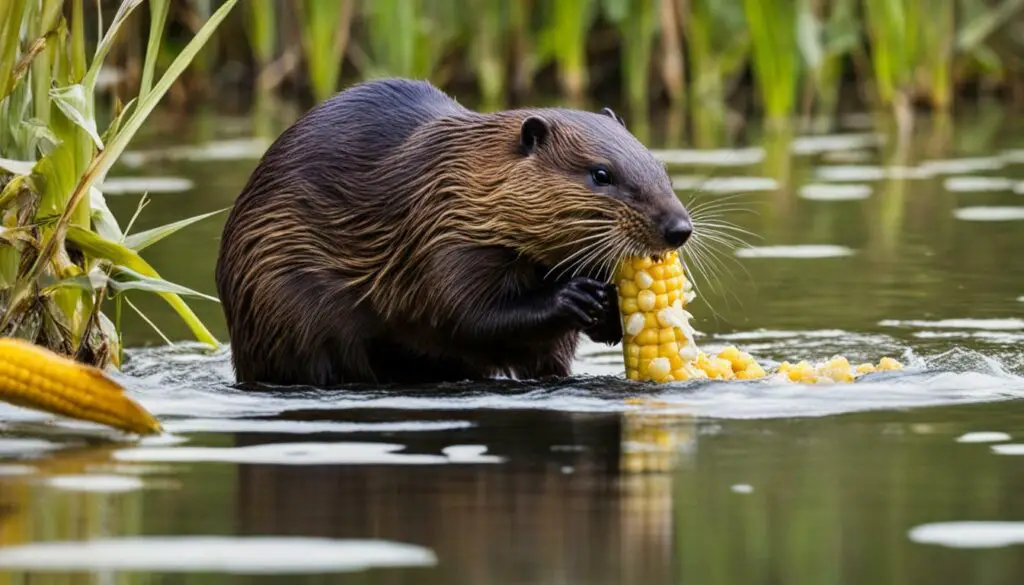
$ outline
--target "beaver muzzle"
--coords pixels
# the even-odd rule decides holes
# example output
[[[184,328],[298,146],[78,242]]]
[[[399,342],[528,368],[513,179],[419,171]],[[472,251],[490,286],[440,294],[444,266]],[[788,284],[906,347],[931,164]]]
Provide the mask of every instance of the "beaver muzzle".
[[[668,216],[662,219],[660,223],[660,233],[666,244],[673,248],[679,248],[688,240],[693,231],[692,223],[688,215],[684,214],[683,216],[673,215]]]

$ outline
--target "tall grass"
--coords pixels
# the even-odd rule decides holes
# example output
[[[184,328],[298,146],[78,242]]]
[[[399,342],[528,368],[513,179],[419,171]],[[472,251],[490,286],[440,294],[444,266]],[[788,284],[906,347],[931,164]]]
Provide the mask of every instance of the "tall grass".
[[[103,366],[120,363],[120,331],[101,308],[113,297],[117,315],[123,303],[133,307],[124,294],[132,289],[154,292],[168,302],[199,340],[216,347],[217,341],[187,305],[181,296],[209,297],[164,280],[138,252],[202,217],[179,221],[171,225],[131,234],[132,221],[123,229],[107,208],[101,188],[104,177],[155,107],[238,1],[223,2],[158,78],[156,74],[168,12],[167,0],[149,0],[150,26],[141,82],[135,97],[125,104],[119,104],[105,129],[101,129],[96,110],[96,80],[107,55],[131,13],[145,3],[141,0],[123,1],[106,30],[101,32],[91,57],[86,49],[85,18],[97,18],[86,10],[84,0],[15,1],[3,7],[0,43],[6,50],[0,55],[0,123],[8,130],[0,144],[0,208],[5,222],[0,242],[0,298],[2,302],[0,334],[24,338],[80,360]]]
[[[1024,93],[1024,76],[1007,74],[1022,67],[1016,31],[1023,25],[1024,0],[522,0],[513,3],[477,0],[249,0],[239,14],[255,67],[265,71],[271,63],[275,82],[289,76],[294,86],[309,88],[308,96],[319,101],[349,82],[383,76],[408,76],[459,87],[460,93],[473,87],[484,108],[502,107],[508,99],[536,102],[550,97],[539,93],[554,90],[574,106],[618,93],[636,113],[662,98],[670,108],[687,109],[695,131],[710,138],[720,131],[727,112],[763,118],[775,126],[787,124],[797,111],[827,123],[844,104],[892,112],[905,121],[921,106],[947,112],[964,89]],[[127,67],[145,45],[145,25],[137,18],[120,46],[128,51]],[[222,0],[172,0],[169,5],[186,2],[192,10],[172,10],[170,18],[207,13]],[[218,43],[230,43],[231,51],[204,51],[201,56],[235,54],[239,38],[224,36]],[[14,11],[28,0],[7,0],[2,10]],[[291,67],[300,57],[305,67]]]

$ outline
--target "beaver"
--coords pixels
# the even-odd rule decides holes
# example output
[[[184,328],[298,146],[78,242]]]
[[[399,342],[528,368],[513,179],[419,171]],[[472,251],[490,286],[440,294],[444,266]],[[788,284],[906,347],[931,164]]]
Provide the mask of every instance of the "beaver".
[[[216,282],[229,333],[232,363],[238,383],[327,387],[353,383],[429,383],[501,378],[530,379],[568,376],[581,333],[598,343],[615,344],[623,333],[611,277],[614,261],[625,253],[655,255],[681,247],[693,231],[689,214],[675,193],[665,168],[628,130],[622,118],[608,107],[597,113],[565,108],[526,108],[483,113],[468,109],[427,81],[388,78],[354,84],[309,110],[274,141],[255,167],[226,219],[216,266]]]

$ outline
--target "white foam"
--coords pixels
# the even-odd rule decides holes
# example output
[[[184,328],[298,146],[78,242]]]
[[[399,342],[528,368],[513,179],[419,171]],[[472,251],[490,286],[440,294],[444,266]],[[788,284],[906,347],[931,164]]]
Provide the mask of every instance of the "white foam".
[[[765,156],[765,149],[758,147],[737,149],[705,149],[701,150],[687,149],[652,150],[652,154],[658,159],[667,164],[678,165],[739,166],[747,166],[761,162]]]
[[[978,521],[962,521],[960,522],[944,522],[921,525],[909,530],[909,538],[916,543],[938,545],[953,548],[998,548],[1014,545],[1024,544],[1024,522]]]
[[[847,183],[834,184],[826,183],[812,183],[801,186],[799,193],[800,197],[805,199],[819,201],[841,201],[862,200],[870,197],[872,193],[872,188],[867,184]]]
[[[980,221],[984,222],[1003,221],[1017,221],[1024,220],[1024,206],[975,206],[971,207],[963,207],[955,209],[953,213],[955,218],[966,221]]]
[[[23,455],[60,449],[61,445],[53,442],[35,439],[7,438],[0,438],[0,456],[15,455]]]
[[[1011,440],[1011,436],[1009,434],[1001,432],[970,432],[964,434],[957,438],[957,443],[986,443],[1007,441]]]
[[[677,176],[672,178],[673,189],[691,191],[711,193],[739,193],[759,191],[774,191],[779,188],[779,184],[776,180],[765,177],[747,177],[743,176],[733,177],[716,177],[708,178],[688,176]]]
[[[143,489],[143,481],[137,477],[113,475],[84,475],[72,475],[54,476],[46,479],[45,484],[56,489],[72,491],[112,493],[122,493]]]
[[[839,257],[848,256],[855,253],[852,249],[843,246],[831,245],[794,245],[788,246],[781,245],[777,246],[752,247],[739,249],[735,253],[736,257],[747,258],[776,258],[809,259]]]
[[[471,446],[454,449],[455,459],[448,455],[438,455],[398,453],[405,446],[396,444],[339,442],[335,443],[281,443],[236,447],[180,447],[158,448],[129,448],[114,452],[113,458],[120,461],[153,462],[214,462],[244,464],[307,465],[433,465],[457,462],[488,463],[502,462],[502,458],[482,456],[481,447]]]
[[[999,177],[969,176],[951,177],[946,179],[943,184],[945,189],[952,192],[985,192],[1011,190],[1013,187],[1013,182],[1008,179]]]
[[[960,318],[962,319],[922,320],[885,320],[879,321],[879,326],[894,327],[911,327],[957,329],[1004,330],[1017,330],[1024,329],[1024,320],[1016,318],[990,319]]]
[[[219,418],[198,418],[164,422],[165,430],[181,433],[192,432],[255,433],[280,433],[301,434],[324,433],[385,432],[414,432],[455,430],[474,427],[473,423],[466,421],[416,421],[370,422],[303,421],[281,420],[227,419]]]
[[[56,541],[4,546],[0,551],[0,567],[35,572],[108,571],[134,571],[176,573],[277,574],[313,574],[360,571],[372,568],[397,567],[429,567],[437,564],[436,555],[429,549],[412,545],[380,540],[343,540],[290,537],[251,537],[184,536],[180,537],[144,537],[101,539],[77,542]]]
[[[108,177],[97,188],[106,195],[116,195],[134,193],[177,193],[191,190],[195,184],[189,179],[177,177]]]

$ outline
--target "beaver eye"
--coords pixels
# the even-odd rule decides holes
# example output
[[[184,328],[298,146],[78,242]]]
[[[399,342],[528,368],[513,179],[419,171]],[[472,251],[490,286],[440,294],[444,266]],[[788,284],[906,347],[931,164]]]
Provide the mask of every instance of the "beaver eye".
[[[606,167],[598,165],[590,170],[591,177],[595,184],[599,186],[605,186],[613,184],[613,179],[611,174]]]

